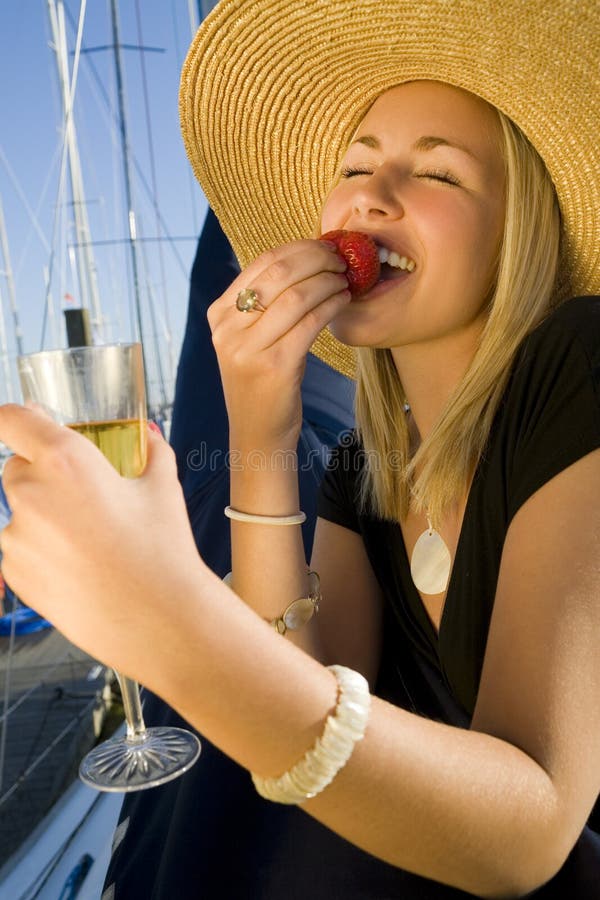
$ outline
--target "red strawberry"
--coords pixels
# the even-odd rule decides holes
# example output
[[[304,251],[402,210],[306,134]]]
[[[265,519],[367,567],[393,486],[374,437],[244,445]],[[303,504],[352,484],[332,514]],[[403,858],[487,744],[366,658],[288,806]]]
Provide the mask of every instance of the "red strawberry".
[[[328,241],[335,244],[340,254],[348,264],[347,274],[350,292],[353,297],[357,297],[369,291],[379,280],[381,266],[376,245],[371,237],[361,232],[342,230],[333,230],[320,236],[320,240]]]

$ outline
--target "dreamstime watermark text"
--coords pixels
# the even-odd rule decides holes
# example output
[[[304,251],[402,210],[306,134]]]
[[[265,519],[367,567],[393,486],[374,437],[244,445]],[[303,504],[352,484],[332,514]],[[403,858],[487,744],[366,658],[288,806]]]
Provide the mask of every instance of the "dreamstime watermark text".
[[[278,472],[293,471],[304,472],[316,469],[322,471],[326,469],[359,473],[368,460],[371,471],[380,471],[383,466],[394,471],[400,471],[402,467],[401,453],[394,451],[382,454],[376,451],[357,450],[353,434],[344,431],[339,437],[333,449],[324,443],[318,447],[301,444],[298,451],[287,449],[267,452],[258,448],[244,453],[235,449],[211,448],[207,441],[203,441],[195,448],[189,450],[186,456],[187,468],[192,471],[214,473],[224,469],[234,472]]]

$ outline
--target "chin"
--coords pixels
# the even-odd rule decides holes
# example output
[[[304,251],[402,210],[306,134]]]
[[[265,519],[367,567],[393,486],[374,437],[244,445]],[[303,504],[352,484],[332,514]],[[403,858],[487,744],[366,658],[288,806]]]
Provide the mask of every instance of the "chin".
[[[338,314],[329,324],[329,328],[334,337],[341,343],[349,347],[358,348],[362,347],[366,348],[381,349],[393,346],[389,331],[382,328],[381,316],[365,316],[366,309],[357,307],[360,301],[356,301],[356,305],[352,303],[341,310]]]
[[[356,349],[363,348],[381,349],[385,346],[390,346],[389,342],[376,340],[373,335],[373,330],[358,327],[345,323],[339,325],[335,323],[330,323],[329,328],[334,337],[341,343],[345,345]]]
[[[358,347],[366,345],[366,337],[364,325],[361,327],[356,323],[350,322],[348,318],[342,314],[346,312],[345,310],[329,323],[329,329],[335,338],[341,343],[350,347]]]

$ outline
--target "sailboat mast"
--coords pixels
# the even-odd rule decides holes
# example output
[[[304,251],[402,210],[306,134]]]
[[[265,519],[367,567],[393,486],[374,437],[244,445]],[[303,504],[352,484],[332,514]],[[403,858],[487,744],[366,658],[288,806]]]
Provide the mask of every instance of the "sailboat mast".
[[[102,314],[95,261],[93,254],[75,125],[73,117],[73,99],[71,91],[63,0],[48,0],[48,10],[55,52],[60,90],[63,108],[65,139],[67,146],[76,235],[75,257],[80,293],[81,306],[91,310],[92,324],[98,329],[102,329],[104,322]]]
[[[116,0],[111,0],[111,13],[113,37],[113,44],[118,101],[120,135],[126,200],[128,216],[129,242],[132,268],[136,319],[139,339],[144,347],[144,338],[138,261],[136,241],[137,237],[135,213],[133,206],[129,154],[129,145],[125,112],[124,90],[122,72],[120,36]]]
[[[188,0],[188,12],[190,24],[190,29],[192,37],[194,37],[199,26],[199,21],[197,0]]]

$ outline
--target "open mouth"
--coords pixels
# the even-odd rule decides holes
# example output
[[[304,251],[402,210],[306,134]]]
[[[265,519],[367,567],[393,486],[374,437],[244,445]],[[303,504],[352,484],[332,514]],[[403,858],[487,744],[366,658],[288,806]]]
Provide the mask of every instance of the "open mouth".
[[[378,245],[378,253],[381,266],[380,278],[378,283],[395,279],[413,272],[416,267],[416,263],[412,258],[405,255],[401,255],[395,251],[391,251],[384,246]]]

